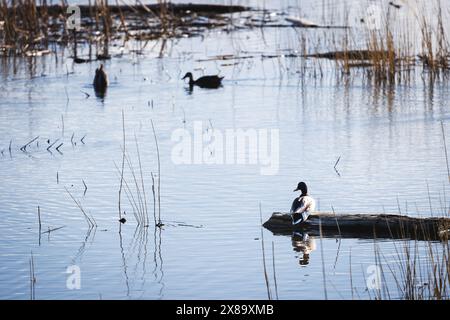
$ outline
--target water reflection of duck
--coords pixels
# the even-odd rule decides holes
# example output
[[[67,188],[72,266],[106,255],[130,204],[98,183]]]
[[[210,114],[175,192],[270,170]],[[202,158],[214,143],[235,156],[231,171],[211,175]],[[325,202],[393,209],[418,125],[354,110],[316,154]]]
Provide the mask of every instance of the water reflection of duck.
[[[101,64],[99,68],[96,69],[95,75],[93,83],[94,86],[94,90],[98,93],[102,95],[105,93],[108,85],[108,77],[105,71],[104,72],[103,64]]]
[[[299,264],[303,266],[309,264],[310,254],[310,253],[316,249],[315,238],[311,237],[306,233],[294,232],[292,235],[292,244],[294,251],[298,252],[302,254],[302,256],[299,260]]]
[[[221,86],[223,77],[220,77],[216,75],[205,76],[201,77],[196,80],[193,79],[193,76],[191,72],[189,72],[185,74],[185,76],[181,79],[183,80],[187,78],[189,79],[189,85],[191,88],[195,85],[200,87],[203,88],[217,88]]]

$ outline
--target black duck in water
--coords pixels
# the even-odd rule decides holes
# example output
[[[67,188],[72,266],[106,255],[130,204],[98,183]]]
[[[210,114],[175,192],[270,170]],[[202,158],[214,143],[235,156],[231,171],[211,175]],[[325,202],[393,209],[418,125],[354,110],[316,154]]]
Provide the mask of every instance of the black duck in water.
[[[210,76],[205,76],[201,77],[196,80],[193,79],[193,76],[191,72],[189,72],[185,74],[185,76],[181,79],[183,80],[187,78],[189,79],[189,85],[191,88],[195,85],[200,87],[203,88],[217,88],[221,86],[222,84],[222,79],[225,77],[220,77],[216,75]]]
[[[96,69],[95,75],[93,83],[96,94],[99,95],[104,96],[105,93],[108,86],[108,77],[105,71],[104,72],[103,64],[101,64],[99,68]]]

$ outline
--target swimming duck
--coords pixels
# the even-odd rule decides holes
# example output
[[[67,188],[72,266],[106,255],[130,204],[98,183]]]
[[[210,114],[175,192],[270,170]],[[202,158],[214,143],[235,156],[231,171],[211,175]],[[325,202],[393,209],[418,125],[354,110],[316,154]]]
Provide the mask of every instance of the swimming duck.
[[[221,82],[224,77],[220,77],[216,75],[210,76],[205,76],[201,77],[196,80],[193,79],[193,76],[191,72],[189,72],[185,74],[185,76],[181,79],[183,80],[187,78],[189,78],[189,85],[191,88],[195,85],[200,87],[203,88],[217,88],[221,86]]]
[[[292,219],[292,225],[296,225],[305,221],[306,221],[312,211],[313,212],[315,209],[315,201],[308,193],[308,188],[305,182],[299,182],[294,192],[301,191],[300,197],[295,198],[292,204],[290,212]]]
[[[101,64],[99,68],[96,69],[95,75],[93,83],[95,91],[99,93],[103,93],[106,91],[108,84],[108,77],[105,71],[104,72],[103,64]]]

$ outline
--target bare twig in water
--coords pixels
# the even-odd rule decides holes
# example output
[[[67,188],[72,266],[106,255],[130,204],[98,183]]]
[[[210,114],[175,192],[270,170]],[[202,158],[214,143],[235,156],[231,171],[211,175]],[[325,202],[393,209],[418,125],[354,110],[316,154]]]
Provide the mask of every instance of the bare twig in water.
[[[119,222],[122,218],[121,207],[121,198],[124,176],[123,178],[125,162],[126,143],[125,128],[124,112],[122,109],[122,113],[123,139],[122,158],[121,174],[119,190],[118,195],[119,199],[118,200],[119,220]]]
[[[336,251],[336,256],[334,264],[334,269],[335,271],[336,267],[340,251],[341,245],[342,235],[341,237],[341,232],[338,220],[333,206],[332,205],[332,210],[335,218],[336,224],[338,231],[339,235],[337,253]]]
[[[40,208],[38,205],[38,216],[39,230],[39,234],[41,231],[41,217],[40,212]]]
[[[40,137],[38,136],[34,138],[19,149],[24,152],[25,152],[27,147],[29,146],[27,145],[29,145],[35,141]]]
[[[62,143],[58,145],[55,149],[59,152],[61,151],[59,150],[63,145],[65,143]]]
[[[46,231],[41,234],[43,234],[50,233],[54,231],[56,231],[65,227],[66,226],[62,226],[58,227],[50,229],[50,228]]]
[[[47,147],[47,151],[50,151],[51,147],[56,144],[59,140],[59,138],[57,139],[51,144]]]
[[[11,152],[12,147],[11,149],[12,143],[12,138],[10,141],[8,151],[9,149],[9,153],[11,156],[12,150]]]
[[[71,137],[71,143],[73,147],[74,145],[74,140],[73,142],[74,136],[74,132]]]
[[[40,208],[38,205],[38,216],[39,232],[39,239],[38,241],[40,247],[41,241],[41,221]]]
[[[260,229],[261,233],[261,242],[263,261],[263,267],[265,280],[268,298],[270,300],[272,300],[272,297],[270,287],[269,280],[267,272],[265,254],[264,239],[264,235],[262,226],[263,224],[262,217],[262,213],[261,204],[259,204],[260,220],[261,225]]]
[[[62,129],[62,136],[64,136],[64,119],[63,115],[61,115],[61,119]]]
[[[67,87],[65,85],[64,90],[65,88],[66,100],[66,105],[68,105],[70,101],[70,99],[67,91]]]
[[[95,220],[93,220],[93,217],[89,217],[89,216],[85,211],[79,202],[79,201],[76,200],[67,188],[68,187],[64,187],[64,188],[71,198],[72,199],[83,214],[90,228],[96,226]]]
[[[158,170],[158,194],[157,192],[158,200],[158,225],[159,227],[163,225],[161,221],[161,208],[160,189],[161,174],[160,165],[160,156],[158,142],[154,126],[153,121],[152,119],[151,122],[151,123],[155,141],[156,148],[157,150]]]
[[[335,170],[340,160],[341,156],[340,155],[335,163],[334,168]]]
[[[341,157],[340,155],[335,163],[334,168],[334,169],[338,176],[340,177],[340,174],[338,170],[337,171],[337,166],[341,158]]]
[[[445,154],[446,160],[447,169],[449,184],[450,182],[450,170],[448,157],[446,143],[445,134],[444,125],[443,121],[441,121],[441,125],[443,140]]]
[[[79,140],[84,144],[85,144],[84,141],[84,140],[86,136],[86,134]]]
[[[85,196],[88,188],[83,178],[82,181],[85,188],[84,191],[83,196]]]

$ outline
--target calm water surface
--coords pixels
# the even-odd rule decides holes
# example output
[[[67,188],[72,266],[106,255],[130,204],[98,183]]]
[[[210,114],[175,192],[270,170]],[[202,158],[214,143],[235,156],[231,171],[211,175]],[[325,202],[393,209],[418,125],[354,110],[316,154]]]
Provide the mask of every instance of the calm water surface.
[[[37,299],[262,299],[268,296],[263,271],[259,203],[264,221],[275,211],[287,211],[294,196],[292,191],[299,179],[307,182],[320,210],[342,212],[399,212],[424,216],[446,214],[449,201],[447,174],[440,120],[450,133],[450,93],[447,81],[428,82],[419,76],[408,85],[374,86],[361,75],[346,81],[335,74],[333,65],[324,64],[325,76],[316,78],[311,68],[303,78],[300,58],[221,60],[207,60],[216,55],[255,52],[274,53],[286,48],[296,48],[299,35],[294,29],[264,31],[246,31],[230,33],[210,32],[203,38],[180,39],[169,43],[166,57],[156,58],[159,49],[149,44],[143,55],[127,54],[132,45],[125,48],[125,54],[105,63],[111,82],[105,99],[96,98],[91,83],[97,63],[76,65],[67,56],[2,61],[0,68],[0,213],[0,299],[30,299],[29,260],[32,251],[35,265]],[[398,260],[397,247],[407,243],[353,239],[311,239],[305,244],[298,236],[275,236],[263,229],[266,260],[272,296],[282,299],[370,298],[375,294],[366,288],[367,268],[375,263],[375,249],[382,251],[386,264]],[[175,144],[171,137],[174,131],[183,128],[193,134],[195,123],[201,123],[205,132],[213,128],[222,132],[228,129],[279,130],[279,166],[274,175],[260,175],[260,165],[237,165],[175,164],[171,155]],[[122,162],[122,110],[125,114],[126,142],[129,158],[138,172],[137,141],[141,159],[151,223],[149,228],[138,229],[128,199],[123,198],[127,221],[120,229],[117,220],[120,177],[116,168]],[[153,206],[151,173],[157,174],[157,156],[151,124],[152,119],[155,126],[161,156],[161,217],[166,224],[161,230],[153,228]],[[196,89],[189,93],[180,78],[188,71],[194,71],[195,76],[219,73],[225,77],[223,88],[215,90]],[[69,290],[66,285],[68,266],[79,265],[81,272],[81,290]],[[89,229],[81,211],[70,197],[65,187],[97,221],[98,228]],[[37,206],[41,209],[42,231],[58,227],[65,227],[42,235],[39,244]],[[47,152],[48,140],[63,143],[59,151]],[[38,135],[39,144],[33,142],[24,153],[18,149]],[[133,189],[133,176],[126,165],[125,178]],[[303,256],[305,245],[312,250],[307,264]],[[274,250],[277,291],[273,276],[272,245]],[[339,156],[338,173],[332,168]]]

